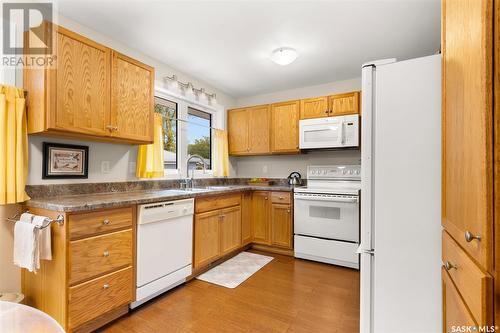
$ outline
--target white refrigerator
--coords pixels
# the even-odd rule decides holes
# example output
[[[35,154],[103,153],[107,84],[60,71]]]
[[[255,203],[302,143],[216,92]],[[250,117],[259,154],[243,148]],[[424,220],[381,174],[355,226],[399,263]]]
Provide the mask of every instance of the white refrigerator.
[[[441,55],[431,56],[397,62],[394,58],[363,64],[362,71],[361,159],[362,188],[361,193],[361,240],[358,252],[360,256],[360,329],[361,333],[442,332],[441,285],[441,84]]]

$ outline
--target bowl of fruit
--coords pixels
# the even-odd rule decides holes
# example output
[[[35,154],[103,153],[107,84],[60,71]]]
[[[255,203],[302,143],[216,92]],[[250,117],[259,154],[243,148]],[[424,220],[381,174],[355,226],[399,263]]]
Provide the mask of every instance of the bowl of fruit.
[[[272,184],[272,180],[271,180],[268,178],[251,178],[248,182],[249,185],[262,186],[268,186]]]

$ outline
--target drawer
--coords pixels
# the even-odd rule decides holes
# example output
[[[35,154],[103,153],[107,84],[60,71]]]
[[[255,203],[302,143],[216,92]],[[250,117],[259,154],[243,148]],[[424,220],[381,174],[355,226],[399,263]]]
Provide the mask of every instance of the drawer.
[[[452,238],[445,230],[442,234],[443,240],[443,245],[442,258],[443,264],[448,273],[475,319],[481,324],[485,325],[491,322],[492,314],[488,312],[492,308],[493,282],[491,276],[481,270]]]
[[[449,333],[456,331],[456,327],[463,326],[477,326],[477,323],[471,315],[466,305],[463,301],[458,291],[453,284],[449,275],[443,267],[442,274],[443,298],[443,316],[444,332]]]
[[[238,194],[233,194],[221,196],[212,196],[200,198],[195,198],[195,212],[197,213],[210,211],[234,206],[241,204],[241,193],[236,193]]]
[[[123,269],[73,287],[69,288],[68,315],[68,320],[69,328],[73,329],[115,308],[132,302],[133,298],[133,267],[128,267]]]
[[[271,196],[272,203],[277,203],[290,204],[291,202],[291,194],[286,192],[273,192],[272,191]]]
[[[69,255],[69,269],[70,273],[69,280],[70,286],[79,282],[96,276],[125,266],[132,265],[132,230],[126,230],[117,232],[70,242]]]
[[[131,228],[133,221],[133,216],[132,207],[124,207],[126,208],[113,209],[101,211],[70,215],[69,218],[69,227],[70,239],[76,239],[91,236],[102,233],[115,231],[120,229]]]

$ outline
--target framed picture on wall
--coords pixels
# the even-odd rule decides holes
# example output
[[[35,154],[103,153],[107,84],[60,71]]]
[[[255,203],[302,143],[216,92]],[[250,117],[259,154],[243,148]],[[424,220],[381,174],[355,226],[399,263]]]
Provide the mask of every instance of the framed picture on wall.
[[[89,147],[87,146],[43,142],[43,168],[42,179],[65,179],[88,178],[88,157]]]

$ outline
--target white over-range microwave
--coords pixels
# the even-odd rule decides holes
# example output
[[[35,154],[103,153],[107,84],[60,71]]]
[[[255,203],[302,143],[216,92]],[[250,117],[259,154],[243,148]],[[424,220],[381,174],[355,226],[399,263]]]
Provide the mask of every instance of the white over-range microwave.
[[[347,115],[345,116],[339,116],[300,120],[299,125],[299,145],[300,149],[315,149],[338,148],[352,148],[359,147],[359,115]]]

